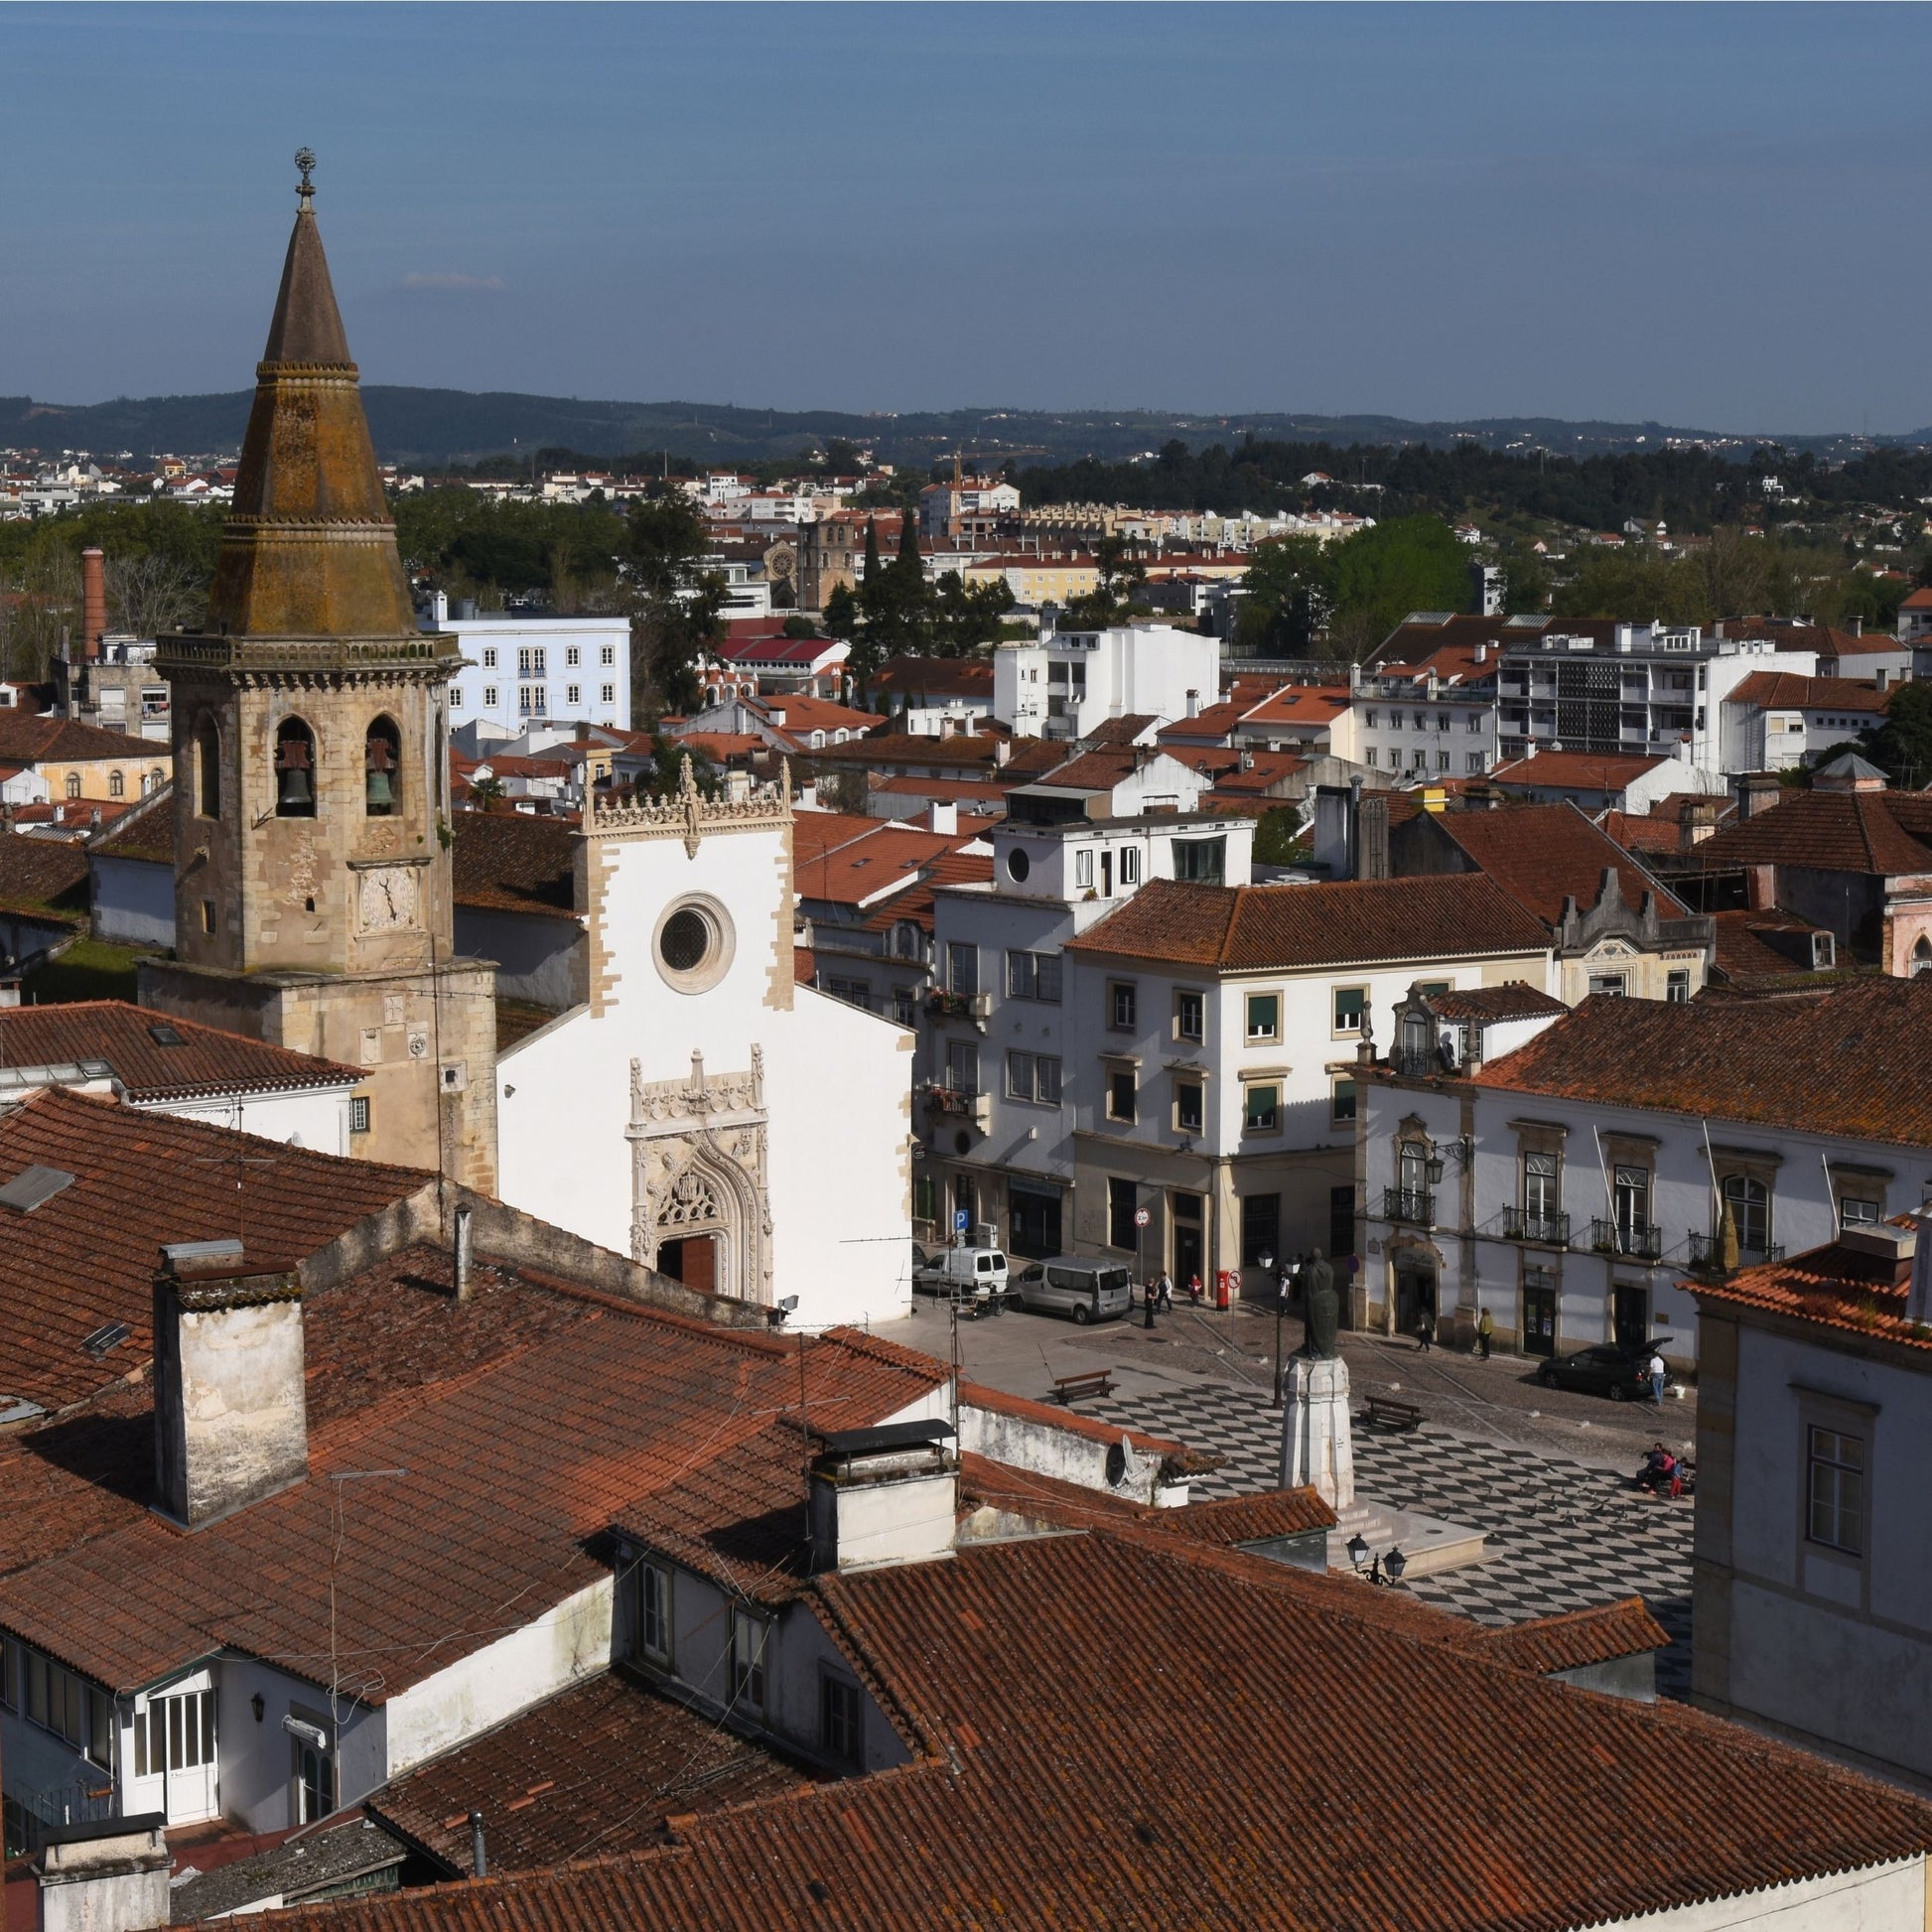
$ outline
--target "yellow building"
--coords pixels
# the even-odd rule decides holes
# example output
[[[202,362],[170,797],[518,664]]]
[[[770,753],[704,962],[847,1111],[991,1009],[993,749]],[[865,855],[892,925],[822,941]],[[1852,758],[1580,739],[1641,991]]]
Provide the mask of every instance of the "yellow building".
[[[133,801],[158,788],[172,773],[172,758],[167,748],[154,742],[64,719],[0,709],[0,764],[32,769],[46,782],[50,800]]]

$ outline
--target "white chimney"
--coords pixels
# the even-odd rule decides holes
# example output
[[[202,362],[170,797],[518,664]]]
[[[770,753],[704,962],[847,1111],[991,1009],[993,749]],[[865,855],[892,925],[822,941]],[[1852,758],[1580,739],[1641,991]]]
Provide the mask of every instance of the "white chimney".
[[[239,1241],[182,1243],[164,1248],[153,1291],[156,1504],[158,1511],[193,1531],[304,1479],[307,1473],[304,1326],[300,1284],[291,1272],[243,1273]]]
[[[1188,719],[1198,718],[1200,711],[1200,698],[1198,689],[1190,688],[1185,693],[1184,717]]]
[[[142,1932],[167,1925],[172,1917],[170,1877],[175,1858],[165,1839],[165,1813],[154,1812],[89,1823],[49,1828],[32,1868],[39,1886],[41,1932]]]
[[[956,802],[933,799],[929,801],[927,809],[927,830],[936,835],[956,835],[958,831],[958,807]]]
[[[941,1421],[920,1421],[839,1432],[812,1432],[818,1449],[810,1471],[810,1515],[814,1571],[847,1571],[928,1560],[949,1555],[953,1547],[957,1499],[957,1458],[948,1445],[955,1431]]]

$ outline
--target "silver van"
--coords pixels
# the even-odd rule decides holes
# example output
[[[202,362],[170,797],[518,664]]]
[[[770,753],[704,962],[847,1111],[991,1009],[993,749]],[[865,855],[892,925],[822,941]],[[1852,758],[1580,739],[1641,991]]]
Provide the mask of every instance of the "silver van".
[[[1128,1267],[1090,1258],[1064,1256],[1027,1265],[1013,1277],[1013,1290],[1024,1309],[1070,1314],[1074,1321],[1082,1325],[1127,1314],[1132,1307],[1132,1278]]]

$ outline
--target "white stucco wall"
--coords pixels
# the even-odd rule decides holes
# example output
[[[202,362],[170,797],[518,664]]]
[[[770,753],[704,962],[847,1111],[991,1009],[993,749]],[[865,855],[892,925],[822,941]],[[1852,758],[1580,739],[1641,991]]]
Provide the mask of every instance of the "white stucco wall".
[[[101,939],[118,944],[170,948],[175,942],[175,879],[171,864],[122,858],[96,852],[91,858],[95,932]]]
[[[913,1035],[909,1030],[793,983],[787,838],[779,826],[742,832],[707,833],[691,858],[681,837],[644,834],[604,839],[605,889],[593,908],[593,1000],[516,1043],[499,1061],[499,1169],[504,1199],[621,1253],[632,1252],[632,1146],[626,1139],[633,1057],[645,1082],[687,1080],[697,1050],[711,1076],[749,1072],[755,1043],[763,1053],[773,1298],[799,1297],[794,1324],[890,1319],[910,1306],[909,1131]],[[732,958],[721,980],[701,993],[682,992],[657,970],[654,934],[665,909],[689,894],[723,906],[735,933]]]
[[[522,1627],[392,1698],[386,1706],[388,1776],[392,1777],[585,1678],[607,1669],[611,1658],[614,1583],[606,1577]]]
[[[454,939],[459,956],[494,961],[498,996],[562,1012],[584,998],[582,951],[584,928],[574,916],[497,911],[459,904],[454,912]]]
[[[1602,1924],[1638,1928],[1646,1932],[1720,1932],[1723,1928],[1777,1927],[1779,1932],[1924,1932],[1926,1921],[1926,1875],[1923,1856],[1908,1860],[1737,1895]]]
[[[171,1102],[148,1109],[337,1156],[355,1154],[350,1135],[350,1099],[354,1088],[346,1086],[205,1100]]]

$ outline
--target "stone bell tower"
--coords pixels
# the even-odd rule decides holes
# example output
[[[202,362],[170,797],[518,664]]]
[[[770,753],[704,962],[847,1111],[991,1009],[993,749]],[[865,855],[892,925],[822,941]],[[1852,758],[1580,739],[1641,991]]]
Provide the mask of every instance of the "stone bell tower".
[[[142,1004],[365,1068],[349,1153],[441,1172],[493,1192],[496,1167],[493,965],[453,957],[447,683],[459,660],[450,638],[418,629],[313,207],[312,155],[301,152],[299,202],[203,629],[162,638],[155,663],[173,691],[176,958],[142,967]]]

